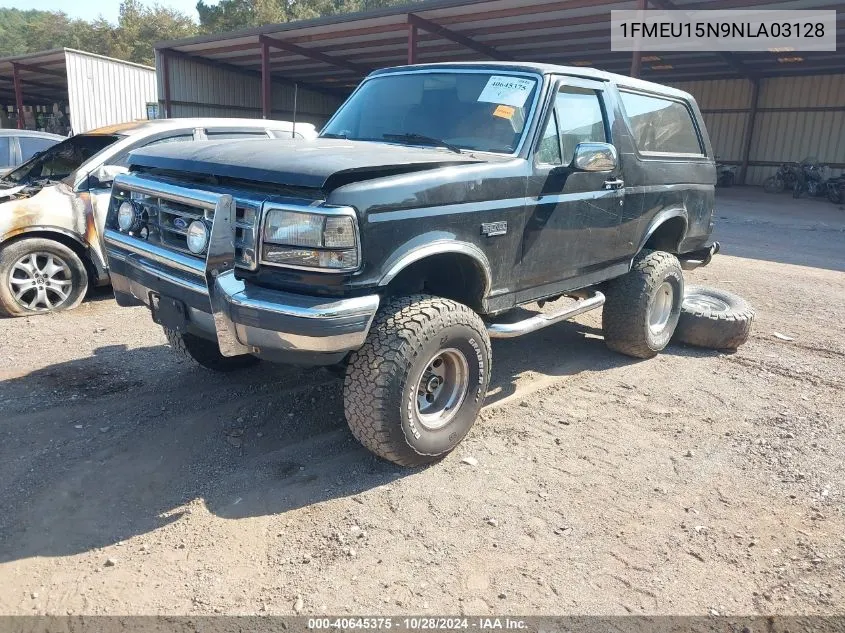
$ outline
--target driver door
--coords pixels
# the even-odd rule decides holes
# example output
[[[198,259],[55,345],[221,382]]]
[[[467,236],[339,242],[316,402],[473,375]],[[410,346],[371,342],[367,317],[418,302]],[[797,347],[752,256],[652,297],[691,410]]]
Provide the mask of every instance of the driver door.
[[[612,102],[606,100],[604,82],[566,77],[559,81],[541,139],[535,151],[532,173],[528,180],[527,191],[528,216],[524,232],[520,280],[523,292],[530,296],[547,295],[596,283],[607,273],[609,263],[618,258],[617,234],[621,220],[624,192],[619,160],[614,168],[606,171],[587,171],[576,168],[573,161],[577,145],[584,143],[612,143]]]

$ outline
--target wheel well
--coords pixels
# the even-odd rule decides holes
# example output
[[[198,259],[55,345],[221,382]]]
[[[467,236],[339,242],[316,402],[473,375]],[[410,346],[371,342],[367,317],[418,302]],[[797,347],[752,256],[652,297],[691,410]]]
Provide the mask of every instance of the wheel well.
[[[88,273],[90,283],[96,282],[98,278],[98,273],[87,249],[76,240],[69,236],[61,233],[49,231],[30,231],[13,237],[4,242],[3,246],[21,241],[25,239],[38,238],[47,239],[58,242],[71,249],[80,259],[83,263]]]
[[[643,248],[647,249],[664,251],[677,254],[686,231],[686,220],[682,217],[673,217],[665,221],[650,235]]]
[[[484,295],[486,290],[486,276],[481,264],[471,257],[458,253],[443,253],[430,256],[411,264],[401,271],[387,286],[388,296],[396,296],[423,292],[463,303],[476,311],[482,311]]]

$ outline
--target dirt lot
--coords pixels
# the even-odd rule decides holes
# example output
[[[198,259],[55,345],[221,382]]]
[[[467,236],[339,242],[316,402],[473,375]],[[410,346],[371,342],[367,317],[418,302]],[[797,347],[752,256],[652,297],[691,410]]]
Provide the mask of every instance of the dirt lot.
[[[751,342],[731,355],[674,346],[652,361],[636,362],[605,350],[596,313],[519,339],[494,343],[494,379],[483,416],[463,445],[441,464],[411,472],[377,461],[355,443],[343,422],[340,382],[326,371],[267,366],[223,377],[180,363],[143,309],[120,310],[105,292],[67,315],[2,321],[0,346],[0,612],[7,614],[294,613],[436,613],[682,614],[841,613],[845,598],[845,515],[843,511],[845,440],[845,212],[827,203],[736,189],[720,199],[718,232],[725,254],[687,278],[737,291],[755,303],[759,315]]]

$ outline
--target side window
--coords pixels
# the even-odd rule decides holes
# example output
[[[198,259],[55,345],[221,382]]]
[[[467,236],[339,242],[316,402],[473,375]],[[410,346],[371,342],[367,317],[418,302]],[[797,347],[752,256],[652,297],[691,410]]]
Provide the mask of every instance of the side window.
[[[269,138],[266,132],[261,130],[247,131],[216,131],[209,129],[205,131],[209,141],[210,140],[243,139]]]
[[[546,129],[544,133],[537,152],[537,159],[539,163],[550,165],[559,165],[562,163],[561,159],[558,127],[554,111],[549,119]]]
[[[37,153],[43,151],[56,144],[53,140],[35,137],[22,136],[18,138],[21,152],[22,162],[24,162],[28,160]]]
[[[556,108],[560,130],[561,148],[563,159],[563,163],[568,165],[572,160],[576,146],[583,142],[606,142],[607,138],[605,130],[604,118],[599,95],[596,91],[588,89],[569,86],[564,86],[556,97]]]
[[[635,93],[620,91],[621,100],[632,130],[635,142],[639,151],[647,153],[692,154],[703,155],[703,149],[690,110],[682,102]]]
[[[129,152],[145,147],[150,147],[161,144],[179,142],[194,141],[193,133],[183,133],[177,135],[159,138],[147,143],[142,143],[133,146],[108,160],[106,164],[128,167]]]
[[[187,133],[189,134],[183,134],[161,138],[155,140],[148,143],[142,145],[142,147],[149,147],[160,144],[189,141],[193,141],[193,134]]]
[[[11,166],[10,148],[10,137],[4,136],[0,136],[0,168],[3,168]]]

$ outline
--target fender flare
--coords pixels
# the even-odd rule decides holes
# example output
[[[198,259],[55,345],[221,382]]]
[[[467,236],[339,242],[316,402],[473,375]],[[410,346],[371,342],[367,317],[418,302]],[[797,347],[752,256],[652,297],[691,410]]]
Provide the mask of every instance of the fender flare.
[[[441,238],[434,241],[415,239],[399,248],[387,261],[384,267],[385,271],[378,282],[378,286],[386,286],[406,268],[416,262],[432,256],[443,254],[458,254],[470,257],[483,272],[484,280],[483,299],[488,296],[492,286],[492,275],[489,262],[486,256],[480,248],[470,243]],[[421,241],[426,242],[422,245],[414,245]],[[427,236],[419,236],[423,239]]]
[[[684,207],[675,207],[664,209],[655,215],[646,231],[640,241],[635,252],[639,253],[654,233],[665,223],[669,220],[675,218],[681,218],[684,222],[684,229],[681,241],[686,233],[689,225],[688,214]]]

